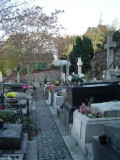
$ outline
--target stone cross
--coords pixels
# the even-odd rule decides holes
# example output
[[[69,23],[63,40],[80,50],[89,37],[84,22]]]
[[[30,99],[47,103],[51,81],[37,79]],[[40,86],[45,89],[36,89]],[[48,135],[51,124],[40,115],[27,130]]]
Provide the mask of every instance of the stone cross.
[[[104,46],[104,48],[107,48],[107,68],[105,78],[105,80],[113,80],[115,75],[114,76],[113,65],[113,48],[116,47],[116,44],[113,40],[113,36],[114,35],[110,34],[108,35],[107,36],[107,42]]]
[[[78,57],[78,63],[77,61],[78,69],[78,73],[80,76],[81,72],[82,64],[83,64],[81,60],[81,57]]]
[[[0,82],[2,82],[3,81],[2,76],[2,72],[0,70]]]
[[[20,75],[18,70],[17,73],[17,83],[20,83]]]
[[[114,35],[111,34],[107,35],[107,42],[104,46],[104,48],[107,48],[107,69],[113,69],[113,48],[116,47],[116,44],[113,40],[113,36]]]

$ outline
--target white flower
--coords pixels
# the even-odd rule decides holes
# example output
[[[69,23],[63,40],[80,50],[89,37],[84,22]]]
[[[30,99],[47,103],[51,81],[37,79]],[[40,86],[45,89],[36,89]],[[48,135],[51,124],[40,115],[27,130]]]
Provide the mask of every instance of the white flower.
[[[82,74],[79,74],[81,75],[78,77],[82,78],[86,75]]]
[[[69,75],[68,80],[71,81],[72,77],[73,76]]]

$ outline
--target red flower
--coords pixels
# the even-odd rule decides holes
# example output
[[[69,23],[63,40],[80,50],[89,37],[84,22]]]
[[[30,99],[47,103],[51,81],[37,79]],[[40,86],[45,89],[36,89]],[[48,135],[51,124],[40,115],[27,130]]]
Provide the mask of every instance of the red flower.
[[[55,87],[50,86],[52,87],[49,87],[49,91],[52,93],[54,88]]]

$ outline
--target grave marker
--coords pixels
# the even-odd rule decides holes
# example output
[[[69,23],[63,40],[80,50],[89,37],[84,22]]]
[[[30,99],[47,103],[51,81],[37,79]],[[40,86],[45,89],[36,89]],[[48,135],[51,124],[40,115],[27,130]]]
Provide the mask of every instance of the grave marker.
[[[105,49],[107,49],[107,68],[105,78],[106,80],[110,80],[113,78],[111,76],[113,75],[114,77],[114,73],[112,72],[113,68],[113,48],[116,47],[116,42],[113,41],[113,36],[114,35],[110,34],[108,35],[107,36],[107,42],[104,46]]]
[[[77,61],[78,69],[78,74],[79,76],[82,72],[81,73],[82,68],[82,64],[83,64],[81,60],[81,57],[78,57],[78,63]]]

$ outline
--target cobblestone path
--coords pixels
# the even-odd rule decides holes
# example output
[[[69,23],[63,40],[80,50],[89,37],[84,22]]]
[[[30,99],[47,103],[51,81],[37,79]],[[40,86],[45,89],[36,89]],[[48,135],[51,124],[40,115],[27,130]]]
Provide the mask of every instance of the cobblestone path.
[[[37,98],[36,105],[36,111],[37,125],[40,127],[41,131],[39,135],[38,136],[38,159],[41,160],[72,160],[71,156],[65,144],[60,132],[59,131],[49,108],[45,102],[45,97],[43,93],[43,89],[41,88],[37,90],[36,91],[36,100]]]

